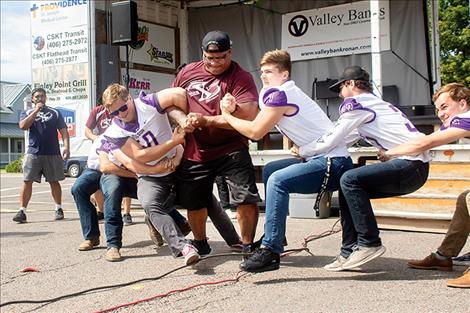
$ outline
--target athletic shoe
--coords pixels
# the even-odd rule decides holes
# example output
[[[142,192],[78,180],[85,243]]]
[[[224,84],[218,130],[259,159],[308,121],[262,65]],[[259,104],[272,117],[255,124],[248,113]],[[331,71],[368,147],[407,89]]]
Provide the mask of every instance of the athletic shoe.
[[[103,220],[104,218],[104,213],[102,212],[97,211],[99,212],[97,212],[98,220]]]
[[[447,285],[448,287],[463,288],[470,288],[470,268],[468,268],[461,277],[454,279],[452,279],[447,281]]]
[[[114,262],[121,261],[122,259],[122,257],[118,248],[112,247],[110,249],[109,247],[106,253],[105,258],[105,259],[110,262]]]
[[[131,215],[129,213],[125,213],[127,214],[124,214],[122,218],[123,220],[123,225],[126,226],[132,225],[133,223]]]
[[[261,249],[256,249],[254,253],[246,260],[240,264],[240,268],[245,271],[250,272],[261,272],[275,270],[279,269],[280,265],[280,255],[266,248],[259,248]]]
[[[342,256],[343,255],[338,255],[332,263],[328,264],[323,267],[325,270],[335,272],[344,270],[343,269],[343,265],[346,261],[348,259]]]
[[[230,245],[230,248],[232,252],[241,253],[242,253],[243,249],[243,245],[241,241],[238,241],[240,242]]]
[[[463,255],[456,257],[452,257],[453,265],[468,266],[470,266],[470,252]]]
[[[149,235],[153,243],[158,247],[162,246],[164,243],[163,239],[161,235],[155,228],[151,222],[147,215],[145,215],[144,218],[144,220],[149,230]]]
[[[376,247],[366,247],[358,246],[343,264],[342,267],[344,269],[352,269],[360,266],[369,262],[385,253],[386,249],[383,245]]]
[[[408,266],[412,268],[419,269],[435,270],[448,271],[452,271],[453,267],[452,261],[451,258],[447,258],[443,259],[438,258],[435,253],[431,253],[431,254],[422,260],[412,260],[408,262]]]
[[[200,256],[196,248],[190,244],[186,244],[183,249],[182,253],[183,257],[184,255],[185,265],[190,265],[196,263],[200,260]]]
[[[241,253],[243,254],[242,260],[244,261],[248,260],[257,249],[261,246],[257,246],[256,243],[252,243],[254,244],[242,244],[242,249]]]
[[[92,239],[86,240],[80,244],[78,250],[81,251],[85,251],[92,250],[94,247],[99,245],[100,244],[100,240],[99,237],[93,237]]]
[[[26,215],[24,211],[23,210],[19,210],[15,216],[13,217],[13,221],[17,222],[18,223],[26,223],[27,221]]]
[[[60,220],[64,219],[64,213],[62,209],[60,208],[56,210],[55,209],[55,213],[54,220]]]
[[[190,240],[191,244],[192,245],[196,248],[200,256],[204,256],[209,255],[212,251],[211,247],[210,246],[207,241],[208,240]]]

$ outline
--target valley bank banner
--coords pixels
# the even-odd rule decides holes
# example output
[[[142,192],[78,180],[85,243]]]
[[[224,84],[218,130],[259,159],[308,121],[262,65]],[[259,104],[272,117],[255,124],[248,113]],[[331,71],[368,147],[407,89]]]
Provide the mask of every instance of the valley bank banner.
[[[346,55],[367,53],[371,53],[370,28],[370,1],[361,1],[347,4],[332,6],[316,9],[289,13],[282,16],[282,49],[286,50],[290,53],[292,61],[322,58]],[[381,0],[379,5],[380,25],[380,39],[381,51],[390,50],[390,12],[388,0]]]
[[[47,105],[54,107],[61,111],[67,125],[71,137],[78,136],[84,136],[84,126],[90,111],[90,97],[89,56],[90,38],[88,28],[89,21],[88,12],[89,0],[63,0],[61,1],[31,1],[31,41],[32,75],[33,88],[40,87],[45,88],[47,95]]]

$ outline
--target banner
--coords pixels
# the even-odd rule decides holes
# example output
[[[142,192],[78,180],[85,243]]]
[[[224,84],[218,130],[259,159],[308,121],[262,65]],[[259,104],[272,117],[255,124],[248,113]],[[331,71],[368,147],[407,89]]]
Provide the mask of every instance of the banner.
[[[129,80],[129,91],[133,98],[137,98],[141,90],[147,93],[152,93],[170,87],[172,83],[175,78],[175,75],[155,72],[130,69],[129,72],[130,79]],[[121,68],[121,83],[125,86],[124,80],[125,68]]]
[[[304,11],[290,13],[282,15],[282,49],[286,50],[290,53],[292,61],[322,58],[345,55],[371,53],[370,28],[370,1],[362,1],[345,4]],[[390,12],[388,0],[381,0],[379,5],[380,33],[380,43],[382,51],[390,50]]]
[[[138,24],[138,36],[137,43],[129,46],[129,61],[132,63],[176,69],[175,50],[175,29],[170,27],[163,26],[139,21]],[[125,47],[120,47],[120,57],[121,61],[126,61],[126,52]]]
[[[47,105],[58,109],[62,114],[67,125],[71,137],[84,136],[84,126],[90,112],[89,58],[90,39],[88,28],[88,0],[64,0],[62,1],[31,1],[31,24],[32,74],[33,88],[41,87],[45,89],[47,94]]]

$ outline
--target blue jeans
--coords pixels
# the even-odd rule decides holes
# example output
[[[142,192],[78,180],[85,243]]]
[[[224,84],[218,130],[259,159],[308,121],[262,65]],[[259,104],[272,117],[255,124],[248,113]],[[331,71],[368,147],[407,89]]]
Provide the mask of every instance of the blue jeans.
[[[133,178],[128,178],[122,177],[112,174],[102,174],[100,182],[100,187],[104,197],[104,219],[105,231],[107,242],[107,247],[121,248],[122,244],[122,232],[123,224],[121,212],[121,206],[122,198],[125,197],[137,198],[137,180]]]
[[[80,176],[76,180],[71,189],[71,192],[74,198],[77,208],[79,214],[80,222],[84,239],[89,240],[95,237],[99,237],[100,233],[98,223],[98,219],[96,209],[90,200],[91,195],[100,189],[100,180],[102,173],[98,171],[86,168]]]
[[[386,162],[373,164],[360,167],[348,171],[341,177],[341,191],[339,199],[341,212],[341,219],[343,236],[342,240],[341,255],[347,258],[352,253],[354,246],[375,247],[382,245],[377,224],[371,204],[370,199],[392,197],[403,195],[413,192],[420,188],[427,180],[429,168],[429,163],[424,163],[420,161],[413,161],[401,159],[393,159]]]
[[[327,162],[325,157],[320,157],[304,162],[294,158],[276,161],[268,163],[264,169],[263,175],[266,191],[266,211],[264,232],[266,233],[261,244],[276,253],[283,253],[283,240],[285,236],[286,222],[286,218],[288,213],[289,197],[289,193],[296,193],[307,194],[319,192],[324,178],[327,167]],[[328,192],[338,190],[340,178],[343,173],[353,167],[351,158],[347,157],[331,158],[330,178],[327,187]],[[312,203],[312,211],[314,204]]]

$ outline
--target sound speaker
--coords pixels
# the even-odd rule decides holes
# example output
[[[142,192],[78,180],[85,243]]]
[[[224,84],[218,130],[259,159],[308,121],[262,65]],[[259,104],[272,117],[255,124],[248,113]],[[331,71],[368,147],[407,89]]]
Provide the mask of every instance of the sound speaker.
[[[131,44],[137,41],[138,26],[137,19],[137,4],[133,1],[124,1],[112,3],[111,11],[112,27],[112,44],[123,45]]]

